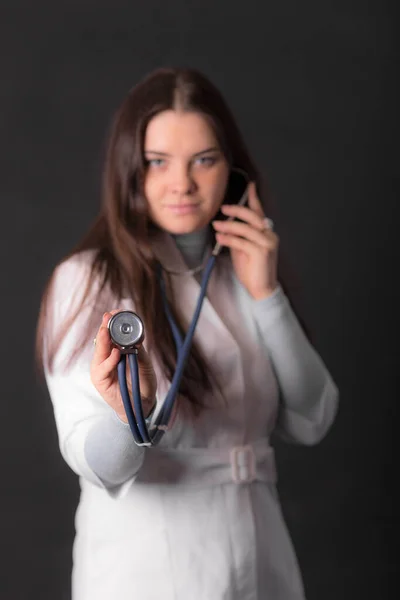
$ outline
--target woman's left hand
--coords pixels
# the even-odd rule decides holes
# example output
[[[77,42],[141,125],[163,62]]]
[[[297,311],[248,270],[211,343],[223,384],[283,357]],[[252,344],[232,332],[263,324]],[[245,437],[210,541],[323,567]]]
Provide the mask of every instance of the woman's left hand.
[[[230,248],[233,266],[237,277],[254,299],[258,300],[267,297],[272,294],[278,285],[277,276],[277,264],[279,237],[271,228],[266,228],[264,211],[256,192],[255,184],[253,182],[249,185],[248,206],[228,205],[222,205],[221,211],[229,217],[238,218],[245,222],[231,221],[220,221],[216,220],[212,223],[216,231],[216,239],[222,245]]]

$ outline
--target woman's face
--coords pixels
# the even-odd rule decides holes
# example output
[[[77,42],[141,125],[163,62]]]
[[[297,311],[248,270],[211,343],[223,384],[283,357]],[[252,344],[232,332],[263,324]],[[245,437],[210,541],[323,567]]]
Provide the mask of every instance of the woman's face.
[[[190,233],[206,226],[216,214],[223,200],[229,175],[229,167],[211,127],[205,117],[199,113],[168,110],[157,114],[148,124],[144,142],[144,154],[146,165],[144,189],[149,208],[149,216],[156,225],[172,234]]]

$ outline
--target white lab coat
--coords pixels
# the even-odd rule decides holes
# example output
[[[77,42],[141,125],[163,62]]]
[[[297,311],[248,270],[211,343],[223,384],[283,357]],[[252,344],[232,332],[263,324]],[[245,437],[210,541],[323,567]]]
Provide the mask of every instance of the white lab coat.
[[[96,420],[111,411],[90,383],[89,368],[93,345],[88,345],[84,355],[67,376],[58,371],[47,377],[63,457],[80,479],[81,495],[76,515],[76,536],[73,551],[73,600],[304,600],[304,591],[292,543],[282,516],[277,493],[274,454],[268,440],[277,422],[279,402],[281,406],[278,425],[285,437],[307,444],[317,443],[326,433],[334,418],[338,400],[338,391],[323,362],[304,338],[304,351],[312,356],[324,378],[324,387],[307,400],[307,407],[296,406],[292,382],[278,380],[279,365],[274,365],[268,351],[266,336],[285,310],[291,311],[290,304],[270,306],[264,317],[256,314],[257,305],[237,281],[226,259],[221,258],[212,275],[198,324],[195,337],[222,381],[225,398],[205,398],[210,407],[196,417],[182,405],[159,447],[140,450],[145,456],[137,475],[117,487],[107,487],[90,468],[85,458],[84,445],[87,433]],[[73,289],[81,289],[85,260],[84,254],[81,261],[73,259],[59,269],[55,290],[54,319],[61,319],[71,301]],[[173,277],[175,291],[186,322],[191,320],[200,289],[195,276]],[[157,251],[164,265],[181,269],[187,267],[173,242],[168,236],[159,236]],[[61,349],[58,360],[68,353],[76,342],[76,328],[72,328]],[[169,387],[156,364],[159,406]],[[126,299],[118,306],[133,309],[131,301]],[[84,311],[80,325],[86,323]]]

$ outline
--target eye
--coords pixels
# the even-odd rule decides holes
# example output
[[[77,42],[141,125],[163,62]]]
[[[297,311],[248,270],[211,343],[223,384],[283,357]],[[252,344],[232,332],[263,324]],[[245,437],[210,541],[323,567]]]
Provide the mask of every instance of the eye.
[[[217,160],[218,159],[214,156],[204,156],[197,158],[195,162],[198,164],[206,166],[211,166],[215,164]]]
[[[165,159],[159,158],[154,158],[150,159],[146,159],[146,162],[147,166],[152,167],[160,167],[164,165],[165,163]]]

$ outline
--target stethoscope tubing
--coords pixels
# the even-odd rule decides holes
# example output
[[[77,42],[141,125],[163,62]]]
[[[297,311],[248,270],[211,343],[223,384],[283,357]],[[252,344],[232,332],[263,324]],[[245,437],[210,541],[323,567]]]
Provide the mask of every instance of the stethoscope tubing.
[[[158,444],[168,427],[176,401],[181,380],[189,356],[190,348],[206,293],[210,276],[222,246],[217,242],[204,268],[199,296],[191,323],[184,340],[174,319],[168,303],[164,279],[161,264],[158,273],[164,308],[173,336],[177,353],[177,364],[170,388],[163,404],[157,416],[148,428],[148,421],[144,417],[140,393],[138,361],[137,360],[137,351],[128,353],[128,360],[132,379],[133,411],[126,380],[126,354],[122,354],[118,366],[118,376],[122,398],[128,421],[135,443],[140,446],[153,446]],[[247,199],[248,188],[247,187],[237,205],[244,205]],[[247,174],[241,169],[236,168],[235,170],[241,173],[248,179]],[[234,218],[229,216],[228,221]]]
[[[167,299],[164,279],[160,270],[159,279],[164,308],[174,339],[177,352],[177,364],[170,388],[160,411],[149,429],[148,423],[144,417],[140,391],[137,352],[122,354],[117,368],[122,400],[134,441],[139,446],[154,446],[158,444],[166,431],[174,409],[182,377],[189,355],[190,349],[205,296],[209,280],[216,261],[216,255],[212,254],[208,260],[202,276],[199,298],[188,330],[183,340],[170,308]],[[126,380],[126,363],[128,359],[132,384],[133,409]]]

